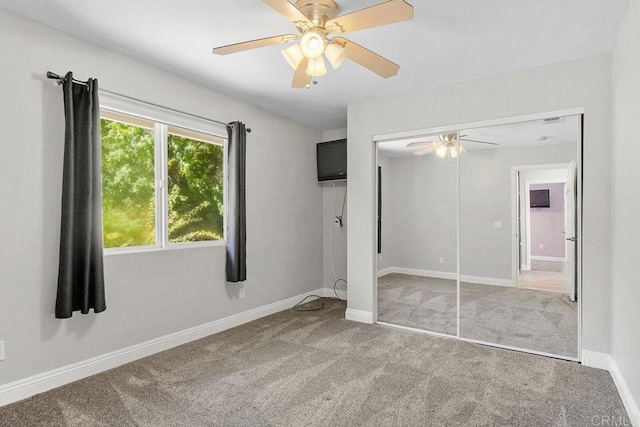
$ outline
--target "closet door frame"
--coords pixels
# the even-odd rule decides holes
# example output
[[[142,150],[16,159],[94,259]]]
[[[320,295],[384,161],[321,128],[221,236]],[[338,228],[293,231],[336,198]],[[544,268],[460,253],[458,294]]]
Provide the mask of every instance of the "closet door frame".
[[[458,339],[458,340],[560,359],[581,362],[582,354],[583,311],[582,298],[582,208],[583,182],[582,178],[584,126],[584,108],[580,107],[496,119],[406,131],[377,135],[373,135],[372,140],[374,155],[373,173],[376,191],[380,184],[378,180],[378,143],[408,139],[441,133],[458,133],[462,130],[495,126],[545,119],[551,117],[578,116],[578,127],[577,131],[578,139],[576,148],[577,152],[577,189],[576,212],[577,220],[576,233],[578,241],[576,248],[576,275],[578,302],[577,309],[577,357],[571,357],[547,353],[529,349],[509,346],[462,337],[460,333],[460,184],[460,160],[457,161],[457,210],[456,214],[457,230],[457,335],[452,335],[382,322],[378,321],[378,305],[377,301],[378,289],[377,279],[378,265],[378,255],[376,249],[374,255],[373,272],[375,279],[373,285],[373,322],[380,325],[389,326],[431,335]],[[378,206],[378,201],[376,196],[372,214],[377,218]],[[376,237],[377,227],[373,232]]]

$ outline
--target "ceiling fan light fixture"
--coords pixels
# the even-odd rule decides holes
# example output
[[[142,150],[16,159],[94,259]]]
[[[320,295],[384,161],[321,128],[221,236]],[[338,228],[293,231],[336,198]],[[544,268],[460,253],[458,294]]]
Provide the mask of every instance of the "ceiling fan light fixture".
[[[331,64],[333,69],[337,69],[344,61],[347,57],[347,50],[342,46],[336,43],[329,43],[325,50],[325,55]]]
[[[456,158],[457,157],[459,153],[459,150],[455,145],[450,147],[450,154],[452,158]]]
[[[438,147],[436,150],[436,155],[441,158],[444,158],[447,153],[447,148],[444,144],[439,146]]]
[[[294,70],[296,70],[304,58],[305,57],[300,46],[301,45],[296,44],[282,51],[284,57]]]
[[[325,49],[325,42],[324,37],[318,30],[314,29],[310,29],[301,36],[300,42],[300,46],[301,50],[305,57],[311,60],[320,57],[324,53]]]
[[[325,65],[324,60],[321,55],[319,57],[309,60],[306,71],[307,75],[315,77],[318,76],[322,76],[327,73],[327,69]]]

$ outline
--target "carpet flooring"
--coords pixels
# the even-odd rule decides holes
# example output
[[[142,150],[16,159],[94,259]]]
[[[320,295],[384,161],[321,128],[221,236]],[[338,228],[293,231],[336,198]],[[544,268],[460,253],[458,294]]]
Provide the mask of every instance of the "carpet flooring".
[[[474,284],[461,282],[460,324],[462,337],[570,357],[577,357],[577,316],[576,305],[565,294],[516,288]],[[384,322],[452,335],[456,335],[457,324],[456,281],[399,274],[389,274],[378,279],[378,319]]]
[[[608,372],[585,367],[576,363],[505,350],[380,326],[363,324],[344,320],[345,302],[324,299],[325,309],[313,312],[285,311],[58,388],[0,409],[0,425],[9,426],[463,426],[585,426],[604,419],[629,420]]]

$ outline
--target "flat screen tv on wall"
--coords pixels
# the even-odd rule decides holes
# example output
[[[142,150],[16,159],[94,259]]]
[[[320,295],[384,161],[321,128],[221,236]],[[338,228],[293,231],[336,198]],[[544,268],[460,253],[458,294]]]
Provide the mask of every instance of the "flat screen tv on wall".
[[[530,190],[530,208],[550,208],[550,198],[548,189],[544,189],[542,190]]]
[[[347,139],[333,141],[320,143],[317,144],[317,171],[318,181],[347,180]]]

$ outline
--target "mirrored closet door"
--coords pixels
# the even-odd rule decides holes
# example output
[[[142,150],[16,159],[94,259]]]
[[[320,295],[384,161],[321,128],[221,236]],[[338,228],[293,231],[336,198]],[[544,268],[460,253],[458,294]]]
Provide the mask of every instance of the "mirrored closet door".
[[[426,135],[413,139],[378,144],[379,175],[381,184],[380,223],[381,229],[380,240],[381,252],[378,256],[378,321],[455,336],[457,335],[457,200],[458,153],[457,132],[445,135]]]
[[[381,170],[381,252],[378,256],[378,321],[457,337],[461,339],[571,359],[578,359],[579,313],[579,293],[577,276],[579,224],[578,212],[579,174],[582,117],[573,115],[482,127],[435,135],[426,135],[407,140],[378,143],[378,159]]]
[[[575,279],[576,170],[580,124],[578,116],[566,116],[460,131],[470,141],[468,145],[469,155],[460,159],[460,335],[464,338],[555,355],[578,358],[578,316]]]

